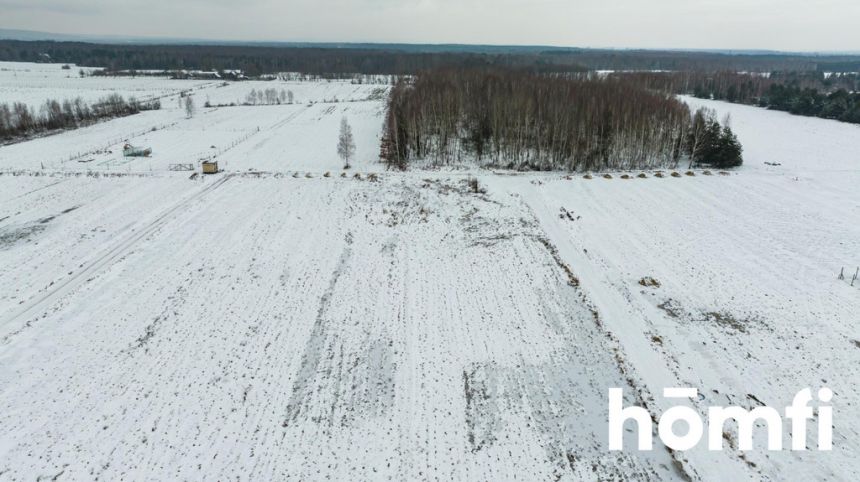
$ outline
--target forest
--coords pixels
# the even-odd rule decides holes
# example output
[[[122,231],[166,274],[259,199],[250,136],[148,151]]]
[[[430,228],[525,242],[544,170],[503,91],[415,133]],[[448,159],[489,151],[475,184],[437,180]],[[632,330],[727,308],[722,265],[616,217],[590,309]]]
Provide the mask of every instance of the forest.
[[[860,72],[860,55],[811,55],[764,52],[721,52],[589,49],[545,47],[369,44],[245,44],[229,43],[201,45],[107,44],[74,42],[0,40],[0,60],[35,62],[47,60],[93,67],[105,67],[108,71],[125,70],[172,70],[185,69],[211,71],[242,70],[249,76],[287,72],[297,72],[334,77],[341,75],[364,74],[413,75],[424,70],[445,67],[509,67],[524,68],[537,72],[576,72],[586,70],[641,71],[728,71],[771,72],[775,71]]]
[[[673,168],[684,162],[727,168],[742,164],[741,146],[728,125],[721,125],[710,112],[702,111],[692,115],[687,105],[671,96],[643,88],[636,83],[612,78],[590,78],[537,74],[521,71],[493,69],[436,69],[398,82],[390,92],[380,157],[393,168],[404,168],[417,161],[438,165],[467,163],[521,170],[555,170],[586,171]]]
[[[60,102],[52,99],[45,102],[39,110],[34,110],[26,104],[18,102],[12,104],[0,103],[0,138],[5,142],[14,141],[31,136],[62,129],[70,129],[84,126],[106,119],[132,115],[142,111],[161,109],[160,101],[140,102],[133,99],[126,100],[120,95],[112,94],[93,104],[88,104],[79,98]]]
[[[156,69],[161,70],[190,69],[212,71],[242,70],[247,76],[293,72],[334,78],[356,74],[378,74],[405,75],[440,66],[490,66],[529,69],[542,72],[578,72],[587,70],[566,57],[542,56],[532,53],[430,52],[358,48],[303,47],[281,47],[238,45],[109,45],[68,42],[39,41],[35,42],[0,40],[0,60],[38,62],[49,58],[51,62],[71,63],[81,66],[105,67],[107,71]]]
[[[799,115],[818,117],[860,124],[860,75],[853,73],[825,75],[819,72],[774,72],[767,75],[724,71],[718,72],[617,73],[610,76],[631,80],[647,88],[669,93],[692,95],[696,97],[758,106]]]

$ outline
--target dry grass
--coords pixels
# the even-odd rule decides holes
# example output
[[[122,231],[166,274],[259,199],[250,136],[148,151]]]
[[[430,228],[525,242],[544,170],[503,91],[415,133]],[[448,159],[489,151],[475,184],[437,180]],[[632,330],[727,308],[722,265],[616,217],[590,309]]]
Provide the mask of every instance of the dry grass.
[[[659,281],[652,277],[648,276],[648,277],[641,278],[638,283],[642,286],[647,287],[653,287],[657,288],[661,286],[661,284]]]

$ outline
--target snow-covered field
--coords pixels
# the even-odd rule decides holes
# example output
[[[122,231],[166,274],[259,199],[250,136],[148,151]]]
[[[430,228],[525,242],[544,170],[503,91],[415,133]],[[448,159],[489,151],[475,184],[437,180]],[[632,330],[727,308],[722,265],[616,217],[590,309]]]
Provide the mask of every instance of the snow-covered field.
[[[216,86],[218,82],[208,81],[196,81],[172,80],[161,77],[115,77],[81,76],[80,71],[91,72],[96,69],[71,65],[68,70],[63,70],[63,64],[43,64],[0,61],[0,103],[23,102],[38,110],[49,99],[61,101],[71,100],[79,97],[90,104],[113,94],[118,94],[127,99],[134,98],[140,100],[161,99],[173,95],[177,95],[182,91]]]
[[[860,162],[853,150],[860,142],[858,127],[711,101],[721,115],[728,112],[746,150],[746,165],[731,176],[596,180],[553,174],[387,172],[376,162],[383,101],[371,97],[373,87],[338,83],[294,84],[297,105],[201,108],[206,95],[232,101],[251,84],[197,90],[198,113],[188,120],[174,99],[164,109],[0,148],[0,480],[62,479],[242,480],[603,480],[607,479],[698,480],[855,480],[860,477],[858,395],[860,372],[860,289],[836,278],[860,265]],[[787,406],[797,390],[827,386],[835,391],[833,452],[739,452],[730,435],[724,452],[691,451],[609,452],[607,445],[607,391],[624,387],[628,404],[647,405],[656,417],[670,406],[661,389],[676,386],[697,387],[704,397],[688,403],[703,413],[710,405]],[[338,123],[347,115],[356,134],[358,178],[341,176],[335,149]],[[166,167],[213,154],[228,172],[193,180]],[[115,150],[125,139],[154,148],[153,158],[122,163]],[[486,194],[470,192],[465,175],[476,175]],[[658,280],[660,287],[642,287],[644,276]]]
[[[192,164],[197,167],[203,159],[217,160],[222,170],[235,171],[259,170],[324,172],[341,168],[344,164],[337,156],[336,145],[341,119],[346,117],[352,125],[356,141],[356,157],[352,165],[379,171],[378,155],[386,86],[362,84],[354,85],[347,81],[305,82],[266,82],[237,82],[224,87],[217,84],[198,86],[193,95],[196,113],[189,119],[177,93],[162,100],[162,109],[139,114],[0,148],[0,169],[49,169],[53,170],[146,173],[168,171],[171,164]],[[206,108],[204,104],[228,104],[244,97],[253,90],[264,90],[268,88],[294,92],[295,104],[219,107]],[[154,154],[147,158],[125,158],[121,148],[127,143],[152,148]],[[169,85],[178,81],[159,79]],[[186,88],[195,84],[189,81]]]

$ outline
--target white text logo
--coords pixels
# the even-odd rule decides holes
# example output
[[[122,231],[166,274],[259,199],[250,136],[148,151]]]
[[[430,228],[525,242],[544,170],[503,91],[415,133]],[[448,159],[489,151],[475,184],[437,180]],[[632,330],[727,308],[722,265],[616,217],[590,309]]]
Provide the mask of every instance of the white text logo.
[[[747,410],[741,407],[709,407],[707,425],[696,410],[690,406],[675,406],[666,411],[660,418],[658,424],[658,436],[665,446],[678,451],[689,450],[697,446],[707,431],[708,450],[718,451],[723,449],[725,423],[733,419],[737,425],[738,449],[743,451],[754,450],[753,433],[757,420],[766,424],[768,450],[783,450],[783,421],[777,409],[765,406]],[[653,450],[652,434],[653,424],[651,416],[646,409],[639,407],[623,407],[623,391],[619,388],[611,388],[609,392],[609,449],[615,451],[623,450],[624,423],[628,420],[636,421],[639,450]],[[813,418],[811,389],[807,388],[797,393],[791,405],[784,409],[785,417],[790,420],[791,450],[806,451],[807,421]],[[822,403],[818,408],[818,451],[828,451],[832,449],[832,407],[825,405],[830,403],[834,393],[826,387],[818,391],[818,401]],[[663,397],[670,399],[696,399],[699,390],[693,388],[666,388]],[[687,432],[679,435],[674,427],[679,420],[687,424]]]

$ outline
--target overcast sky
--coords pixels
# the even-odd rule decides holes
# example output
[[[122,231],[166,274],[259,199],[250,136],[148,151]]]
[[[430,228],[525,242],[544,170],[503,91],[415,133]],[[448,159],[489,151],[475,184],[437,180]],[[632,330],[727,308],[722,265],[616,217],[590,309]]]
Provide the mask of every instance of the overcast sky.
[[[860,0],[0,0],[0,27],[77,34],[202,38],[231,40],[504,44],[552,45],[590,47],[760,49],[807,51],[860,50]]]

